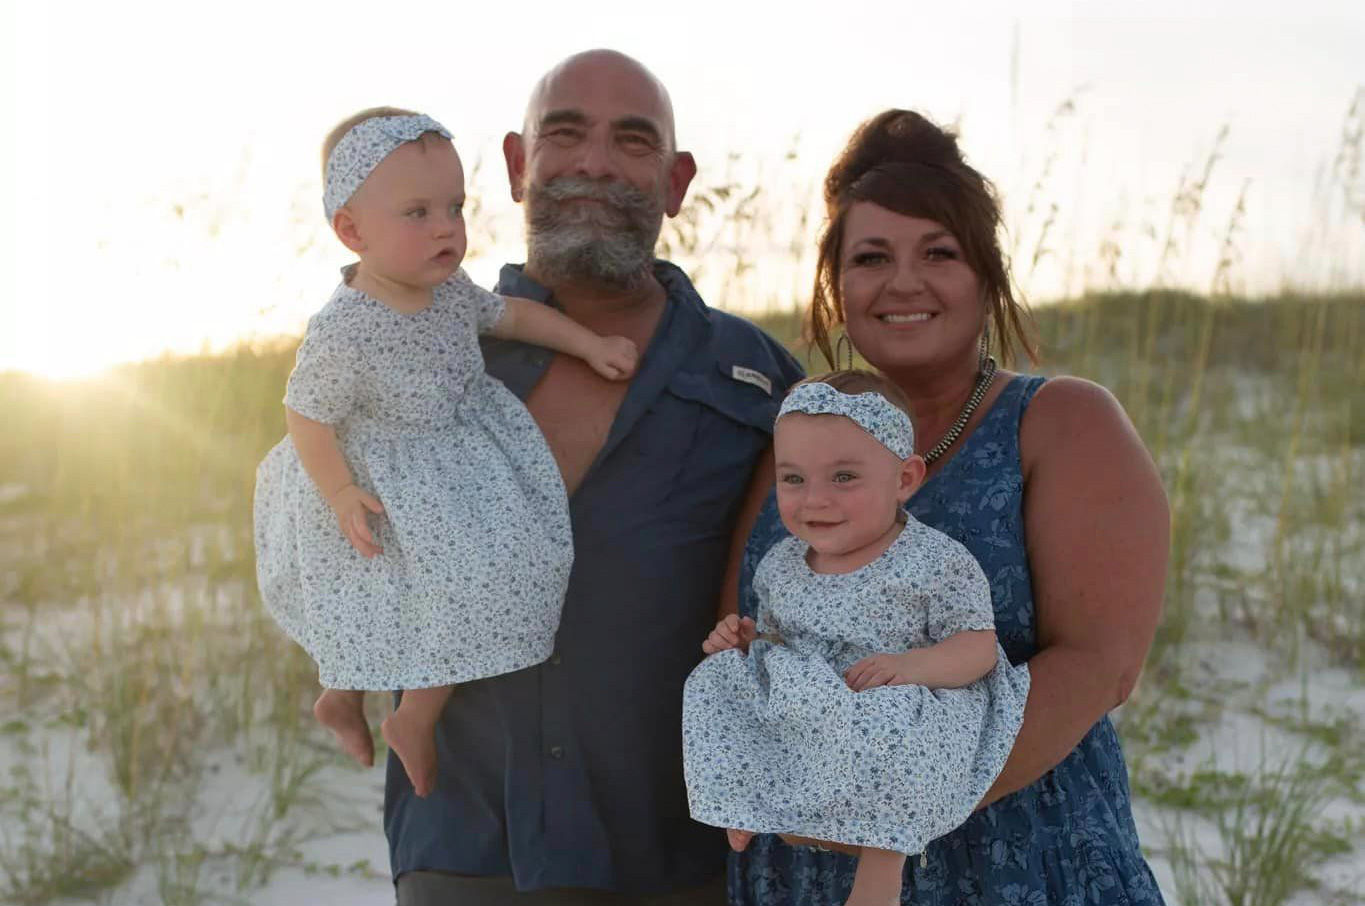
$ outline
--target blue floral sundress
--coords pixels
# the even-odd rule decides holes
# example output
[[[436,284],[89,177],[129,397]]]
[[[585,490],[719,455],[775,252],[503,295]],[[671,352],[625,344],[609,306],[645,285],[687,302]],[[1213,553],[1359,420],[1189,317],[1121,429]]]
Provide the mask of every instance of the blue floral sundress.
[[[908,859],[901,903],[945,906],[1164,906],[1160,890],[1141,852],[1132,813],[1126,768],[1114,725],[1107,716],[1096,723],[1064,761],[1033,784],[972,815],[960,828],[930,843],[923,857]],[[1023,522],[1019,430],[1021,416],[1044,378],[1014,376],[961,448],[906,506],[913,517],[959,541],[978,559],[990,582],[998,638],[1012,664],[1025,663],[1036,651],[1034,610]],[[856,865],[855,859],[833,852],[789,847],[774,835],[761,834],[740,854],[730,855],[728,899],[735,906],[836,906],[847,899]],[[741,571],[740,612],[753,616],[756,600],[751,578],[767,549],[787,535],[770,496],[747,543]]]

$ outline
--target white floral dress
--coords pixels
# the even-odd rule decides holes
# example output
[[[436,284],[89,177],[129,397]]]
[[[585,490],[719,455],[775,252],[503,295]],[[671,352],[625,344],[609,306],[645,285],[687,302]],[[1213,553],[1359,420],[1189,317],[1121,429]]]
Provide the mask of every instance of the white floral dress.
[[[416,314],[403,314],[343,283],[311,321],[287,387],[285,404],[301,415],[333,426],[357,485],[379,497],[385,513],[369,520],[384,553],[368,560],[351,547],[286,436],[258,467],[254,512],[258,580],[264,605],[277,621],[317,662],[323,687],[359,690],[415,689],[467,681],[525,668],[545,660],[551,652],[573,556],[565,486],[545,439],[523,404],[503,384],[485,374],[477,336],[493,327],[505,311],[502,298],[476,287],[462,270],[434,290],[432,305]]]
[[[755,571],[760,639],[751,644],[747,657],[735,648],[708,657],[690,674],[684,693],[684,765],[692,816],[706,824],[765,833],[793,833],[822,840],[913,853],[965,821],[1001,770],[1020,725],[1029,683],[1027,668],[1011,666],[997,646],[997,665],[987,676],[964,688],[932,690],[918,685],[885,686],[854,693],[842,673],[863,657],[924,647],[961,631],[993,629],[990,587],[976,560],[959,543],[909,517],[903,530],[878,560],[847,574],[816,574],[806,562],[808,545],[793,536],[776,543]]]

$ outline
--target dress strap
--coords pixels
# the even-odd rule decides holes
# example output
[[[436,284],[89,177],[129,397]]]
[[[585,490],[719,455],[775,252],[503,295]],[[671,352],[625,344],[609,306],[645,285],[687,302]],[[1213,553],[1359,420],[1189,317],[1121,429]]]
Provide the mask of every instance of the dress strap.
[[[1022,416],[1034,396],[1046,381],[1046,377],[1041,375],[1021,375],[1012,378],[993,407],[991,433],[1000,434],[1010,438],[1017,444]]]

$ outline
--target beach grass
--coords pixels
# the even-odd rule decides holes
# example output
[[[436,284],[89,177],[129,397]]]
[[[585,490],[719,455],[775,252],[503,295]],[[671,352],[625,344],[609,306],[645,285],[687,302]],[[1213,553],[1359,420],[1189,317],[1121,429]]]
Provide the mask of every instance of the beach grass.
[[[15,373],[0,374],[0,821],[0,903],[123,902],[123,890],[165,904],[250,903],[282,872],[318,879],[382,879],[383,866],[330,844],[348,834],[379,835],[378,774],[348,765],[309,711],[317,690],[315,666],[264,615],[255,590],[250,511],[255,465],[284,432],[281,398],[298,339],[285,338],[123,366],[90,380],[58,382]],[[1039,372],[1090,377],[1115,392],[1153,454],[1171,501],[1173,545],[1163,618],[1139,688],[1117,714],[1146,845],[1174,903],[1276,906],[1307,895],[1322,903],[1358,903],[1365,783],[1365,493],[1365,287],[1329,277],[1313,288],[1248,299],[1236,291],[1242,195],[1230,211],[1210,212],[1204,194],[1215,174],[1222,136],[1173,191],[1167,221],[1140,231],[1152,245],[1149,271],[1120,279],[1139,239],[1114,232],[1075,252],[1093,290],[1033,308],[1044,353]],[[715,171],[662,236],[661,253],[684,264],[710,301],[737,299],[813,371],[825,366],[801,344],[799,300],[807,298],[817,208],[809,191],[787,191],[737,155]],[[1352,106],[1311,233],[1365,224],[1360,168],[1365,91]],[[1047,156],[1009,242],[1016,268],[1030,271],[1058,258],[1052,164]],[[1195,236],[1213,233],[1220,255],[1204,293],[1172,288],[1169,276]],[[383,696],[369,697],[374,727],[387,706]],[[774,278],[765,256],[789,264]]]

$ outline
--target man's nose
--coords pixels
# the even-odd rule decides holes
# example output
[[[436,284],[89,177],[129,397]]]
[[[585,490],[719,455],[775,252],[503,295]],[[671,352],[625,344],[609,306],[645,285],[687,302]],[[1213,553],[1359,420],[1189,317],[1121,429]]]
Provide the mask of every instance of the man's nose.
[[[592,136],[588,136],[579,145],[577,159],[573,162],[576,175],[592,179],[599,179],[617,175],[613,150],[609,138]]]

